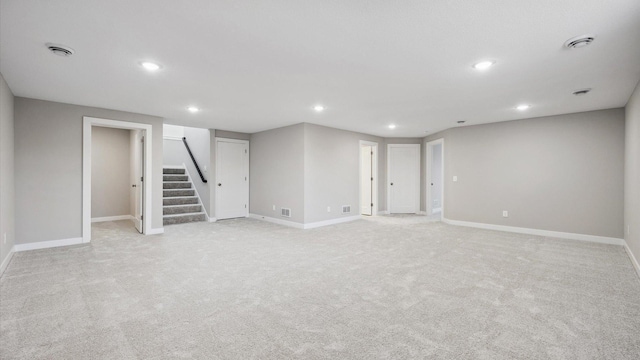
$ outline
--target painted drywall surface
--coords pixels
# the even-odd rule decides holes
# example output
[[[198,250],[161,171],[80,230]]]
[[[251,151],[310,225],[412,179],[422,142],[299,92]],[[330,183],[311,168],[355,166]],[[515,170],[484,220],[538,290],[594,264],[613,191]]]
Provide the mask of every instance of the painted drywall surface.
[[[278,219],[300,223],[305,222],[304,207],[304,123],[252,134],[250,141],[250,213]],[[291,218],[281,217],[280,208],[291,208]],[[277,210],[271,209],[274,204]]]
[[[101,127],[92,128],[92,151],[91,180],[92,184],[91,191],[91,217],[95,218],[126,215],[131,215],[130,206],[131,194],[130,173],[131,163],[130,130]]]
[[[624,237],[626,242],[637,260],[640,261],[640,83],[639,83],[626,106],[625,111],[625,171],[624,204]]]
[[[385,159],[384,139],[374,136],[305,123],[304,128],[304,223],[310,223],[335,219],[347,216],[354,216],[359,215],[359,197],[360,181],[359,176],[360,140],[370,141],[378,143],[379,158]],[[379,187],[386,182],[379,180],[385,177],[385,166],[380,166],[380,159],[378,165]],[[341,214],[342,205],[351,205],[351,214]],[[379,201],[385,198],[378,188],[378,197]],[[328,206],[331,212],[326,211]],[[386,209],[386,205],[382,209]]]
[[[591,235],[622,238],[624,142],[624,109],[613,109],[456,128],[429,136],[424,141],[444,138],[445,176],[444,218],[472,222]],[[509,210],[509,218],[502,217],[502,210]],[[458,182],[451,181],[454,175],[458,177]]]
[[[251,136],[251,134],[236,132],[220,130],[215,130],[215,136],[221,138],[233,139],[240,140],[250,140]]]
[[[3,264],[11,252],[15,242],[15,213],[14,168],[14,97],[10,89],[0,73],[0,264]],[[4,239],[6,233],[6,243]]]
[[[186,139],[191,151],[197,162],[207,183],[204,183],[200,177],[196,168],[182,140],[170,139],[165,138],[163,141],[163,159],[164,165],[173,166],[181,166],[185,164],[188,171],[192,178],[193,184],[201,198],[203,204],[209,216],[212,216],[210,210],[210,184],[215,181],[212,175],[210,164],[210,134],[208,129],[195,128],[189,127],[182,127],[183,131],[183,135]]]
[[[162,118],[152,116],[17,97],[15,101],[15,155],[16,203],[16,244],[82,237],[82,142],[83,116],[142,123],[152,125],[153,137],[152,166],[153,176],[152,189],[153,229],[162,228],[162,132]]]

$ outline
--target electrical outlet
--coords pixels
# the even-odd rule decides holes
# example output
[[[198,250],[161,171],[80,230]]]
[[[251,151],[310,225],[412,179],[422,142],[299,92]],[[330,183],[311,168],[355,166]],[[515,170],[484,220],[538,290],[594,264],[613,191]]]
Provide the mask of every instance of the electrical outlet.
[[[275,211],[276,210],[276,206],[274,205],[272,205],[272,209]]]
[[[458,177],[457,176],[453,176],[453,182],[457,182],[458,181]]]
[[[509,212],[505,210],[502,212],[502,216],[506,218],[509,216],[508,213]]]
[[[328,213],[329,211],[330,213],[331,209],[328,205],[327,210]]]

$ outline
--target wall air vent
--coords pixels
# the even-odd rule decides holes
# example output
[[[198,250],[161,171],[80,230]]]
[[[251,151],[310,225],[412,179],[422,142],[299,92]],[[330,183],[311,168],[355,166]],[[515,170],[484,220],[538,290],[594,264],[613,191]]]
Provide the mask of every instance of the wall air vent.
[[[343,205],[342,208],[342,214],[347,214],[351,213],[351,206],[349,205]]]
[[[281,216],[286,217],[291,217],[291,209],[287,208],[281,208]]]
[[[574,49],[584,47],[590,45],[595,39],[595,35],[581,35],[583,36],[578,36],[570,39],[565,42],[564,46],[570,49]]]
[[[574,94],[572,95],[581,96],[585,95],[591,91],[591,89],[589,88],[585,89],[583,89],[577,90],[572,93]]]
[[[57,44],[47,43],[46,45],[49,50],[54,54],[59,56],[68,57],[74,54],[75,51],[71,48],[66,46]]]

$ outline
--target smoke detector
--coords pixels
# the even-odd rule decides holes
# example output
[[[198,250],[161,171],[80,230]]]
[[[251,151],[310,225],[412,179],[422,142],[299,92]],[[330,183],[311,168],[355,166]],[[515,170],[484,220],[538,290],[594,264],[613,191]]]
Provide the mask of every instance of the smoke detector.
[[[578,36],[570,39],[565,42],[564,46],[570,49],[582,48],[583,47],[590,45],[595,39],[595,35],[581,35],[583,36]]]
[[[59,56],[68,57],[74,54],[75,51],[71,48],[67,46],[57,44],[47,43],[46,46],[52,53]]]
[[[591,89],[590,88],[587,88],[583,89],[577,90],[573,92],[573,95],[580,96],[581,96],[585,95],[591,91]]]

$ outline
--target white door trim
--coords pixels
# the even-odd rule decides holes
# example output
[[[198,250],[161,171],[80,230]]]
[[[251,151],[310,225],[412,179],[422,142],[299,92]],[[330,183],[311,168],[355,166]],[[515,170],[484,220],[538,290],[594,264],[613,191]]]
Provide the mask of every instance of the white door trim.
[[[219,218],[218,214],[220,214],[220,203],[218,195],[218,186],[219,180],[218,178],[220,174],[219,168],[218,153],[218,142],[229,142],[233,143],[246,144],[247,148],[247,158],[246,171],[247,175],[246,188],[246,200],[247,204],[244,217],[249,217],[250,201],[249,185],[250,181],[250,161],[249,157],[250,151],[250,143],[248,140],[228,139],[230,138],[215,137],[215,158],[216,174],[215,183],[211,185],[215,188],[214,192],[215,196],[215,218],[218,219]]]
[[[433,146],[436,145],[441,144],[442,148],[441,155],[442,172],[441,170],[441,192],[440,196],[441,202],[441,214],[444,215],[444,188],[445,184],[444,179],[445,179],[444,172],[445,165],[444,160],[444,137],[436,140],[430,141],[425,143],[426,151],[426,182],[425,180],[426,188],[426,215],[429,216],[433,214],[432,198],[430,182],[430,175],[432,171],[432,164],[431,160],[433,153]]]
[[[418,177],[416,186],[417,186],[416,192],[418,195],[415,200],[416,204],[416,213],[419,213],[420,209],[420,155],[420,148],[421,144],[387,144],[387,182],[386,186],[387,190],[387,210],[390,215],[392,213],[391,208],[391,197],[390,172],[391,168],[390,153],[392,147],[403,148],[409,148],[418,147],[418,155],[417,164],[418,168],[417,175]]]
[[[144,216],[144,235],[152,234],[151,227],[153,223],[152,212],[152,159],[153,155],[152,148],[152,125],[139,123],[97,118],[84,116],[83,119],[83,169],[82,182],[83,186],[82,209],[82,242],[87,243],[91,241],[91,171],[92,127],[95,126],[135,130],[145,130],[145,169],[144,180],[145,184],[144,189],[145,193]]]
[[[372,175],[373,173],[372,194],[372,201],[374,205],[372,209],[372,213],[371,216],[376,216],[378,212],[379,207],[378,198],[378,143],[364,140],[360,140],[358,149],[359,153],[359,195],[358,208],[359,214],[361,214],[362,198],[362,183],[361,185],[362,177],[362,146],[372,146],[373,148]]]

